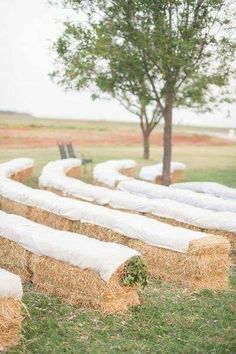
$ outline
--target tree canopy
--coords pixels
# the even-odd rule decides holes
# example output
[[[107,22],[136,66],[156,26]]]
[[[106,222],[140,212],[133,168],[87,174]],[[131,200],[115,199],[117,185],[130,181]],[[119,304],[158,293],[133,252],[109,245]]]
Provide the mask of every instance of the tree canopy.
[[[96,0],[92,1],[80,0],[60,0],[56,2],[72,8],[76,14],[75,20],[66,22],[64,31],[55,45],[57,56],[57,70],[52,74],[57,82],[69,88],[80,90],[87,87],[92,90],[95,98],[101,93],[110,95],[116,98],[131,111],[138,115],[145,126],[153,129],[161,117],[165,119],[164,139],[163,176],[165,185],[170,183],[170,176],[172,112],[174,107],[212,108],[215,104],[229,99],[228,91],[229,81],[235,69],[233,65],[235,57],[235,42],[233,22],[235,18],[235,10],[234,1],[228,0]]]

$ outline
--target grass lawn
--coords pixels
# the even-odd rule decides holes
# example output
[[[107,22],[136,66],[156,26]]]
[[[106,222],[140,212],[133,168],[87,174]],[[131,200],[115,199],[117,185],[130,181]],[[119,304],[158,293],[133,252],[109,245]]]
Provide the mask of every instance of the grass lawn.
[[[54,297],[50,297],[37,293],[30,285],[24,286],[24,296],[23,300],[28,310],[24,323],[22,344],[8,351],[9,354],[32,353],[38,354],[85,353],[95,354],[100,353],[152,353],[211,354],[236,353],[236,271],[231,270],[230,279],[230,288],[227,292],[221,293],[206,290],[196,293],[190,293],[183,289],[172,288],[165,283],[150,279],[147,288],[140,291],[141,306],[135,308],[126,314],[117,316],[104,316],[93,310],[81,309],[67,304]],[[236,144],[220,146],[174,146],[174,160],[185,162],[187,166],[186,180],[214,180],[236,188]],[[55,147],[43,148],[22,148],[3,147],[0,150],[0,162],[22,156],[35,158],[36,162],[35,174],[27,183],[33,187],[37,187],[37,178],[43,165],[48,161],[58,158],[58,152]],[[113,158],[135,158],[140,166],[148,163],[141,159],[141,147],[127,144],[113,147],[105,146],[100,147],[90,146],[83,148],[83,152],[92,156],[95,163]],[[162,152],[160,147],[152,146],[150,164],[160,161]],[[92,182],[91,165],[84,175],[84,180]],[[114,129],[114,125],[108,124],[108,133]],[[49,128],[44,129],[51,129],[51,124],[47,121]],[[91,131],[97,132],[90,125]]]

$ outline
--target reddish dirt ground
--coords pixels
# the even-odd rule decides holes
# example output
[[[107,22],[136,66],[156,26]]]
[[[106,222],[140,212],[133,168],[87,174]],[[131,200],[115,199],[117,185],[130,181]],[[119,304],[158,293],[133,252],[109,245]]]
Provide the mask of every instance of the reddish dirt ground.
[[[126,132],[119,131],[115,132],[107,131],[87,131],[85,130],[81,131],[69,129],[54,129],[54,130],[42,128],[29,128],[31,127],[10,128],[2,127],[0,130],[0,146],[10,147],[14,148],[19,147],[53,147],[60,141],[66,142],[70,141],[79,146],[95,146],[118,145],[136,145],[142,143],[142,136],[136,132]],[[173,145],[194,145],[198,146],[221,145],[227,145],[231,143],[230,141],[215,137],[211,137],[207,135],[174,133],[173,140]],[[158,145],[162,145],[162,133],[153,133],[151,139],[151,143]]]

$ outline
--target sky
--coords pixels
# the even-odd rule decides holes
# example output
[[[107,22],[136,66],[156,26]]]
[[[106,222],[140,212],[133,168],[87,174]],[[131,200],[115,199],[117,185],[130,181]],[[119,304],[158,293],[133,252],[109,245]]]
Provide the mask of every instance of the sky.
[[[67,10],[49,5],[47,0],[0,0],[0,110],[11,110],[25,112],[41,117],[62,118],[97,119],[129,121],[135,121],[135,117],[127,111],[114,99],[108,101],[100,100],[95,102],[91,100],[89,92],[67,92],[52,82],[48,75],[53,69],[53,54],[50,48],[62,31],[62,22],[71,14]],[[223,105],[220,110],[210,114],[198,114],[188,110],[174,111],[174,118],[176,123],[185,124],[223,126],[236,128],[236,103],[229,105]]]

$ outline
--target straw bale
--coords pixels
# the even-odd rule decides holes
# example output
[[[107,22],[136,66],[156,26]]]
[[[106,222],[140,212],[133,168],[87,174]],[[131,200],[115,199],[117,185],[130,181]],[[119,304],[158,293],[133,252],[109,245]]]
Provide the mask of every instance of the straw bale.
[[[144,260],[146,260],[150,274],[155,277],[171,283],[195,290],[197,290],[205,288],[217,290],[226,290],[228,287],[228,261],[229,245],[228,241],[220,237],[216,237],[212,236],[197,240],[191,241],[188,253],[182,253],[176,252],[162,248],[151,246],[137,240],[130,240],[128,246],[137,250],[141,253]]]
[[[21,302],[15,299],[9,298],[1,298],[0,301],[0,351],[16,345],[19,343],[21,336],[21,324],[22,320],[21,313]]]
[[[81,166],[76,166],[78,167],[73,167],[65,173],[68,177],[77,178],[81,177],[82,173],[81,168]]]
[[[144,215],[146,216],[165,223],[175,226],[186,228],[195,231],[206,232],[204,233],[211,234],[221,236],[225,238],[229,241],[231,246],[230,253],[230,264],[232,265],[236,265],[236,235],[235,233],[222,230],[214,229],[210,229],[204,228],[189,224],[173,219],[159,216],[151,214],[152,213],[145,213]]]
[[[175,171],[171,173],[171,183],[175,183],[180,181],[184,179],[185,173],[185,171],[183,170],[175,170]],[[157,176],[154,181],[154,183],[158,184],[162,184],[162,174],[161,176]]]
[[[26,282],[31,281],[32,275],[31,271],[29,267],[29,263],[31,255],[28,251],[23,248],[14,241],[12,241],[4,237],[4,235],[1,235],[0,240],[0,267],[18,275],[21,277],[22,281]]]
[[[27,218],[35,222],[43,224],[56,229],[61,230],[75,232],[79,232],[80,226],[80,220],[70,220],[66,218],[40,208],[32,206],[27,206],[23,204],[10,200],[6,198],[0,197],[0,206],[2,210],[8,213],[19,215]]]
[[[130,177],[134,177],[136,173],[136,168],[134,167],[130,168],[124,168],[119,170],[119,173],[126,176]]]
[[[33,167],[29,167],[31,168],[27,168],[12,174],[12,175],[9,177],[13,180],[17,181],[22,182],[26,180],[30,177],[32,176],[33,171]]]
[[[182,170],[174,170],[174,171],[171,175],[171,182],[174,183],[178,182],[184,179],[185,175],[185,170],[181,169]]]
[[[127,245],[129,241],[129,238],[118,233],[110,229],[104,227],[89,223],[83,222],[81,222],[80,227],[80,233],[84,235],[98,239],[102,241],[120,243],[124,245]]]
[[[128,307],[134,306],[139,304],[138,296],[136,292],[137,288],[136,286],[129,287],[122,284],[122,276],[125,265],[121,266],[114,274],[108,283],[102,280],[98,273],[92,270],[86,269],[81,269],[63,262],[46,257],[41,257],[33,254],[31,261],[33,273],[33,284],[37,290],[50,294],[54,294],[60,298],[70,303],[85,307],[94,308],[103,312],[108,313],[122,312],[128,309]]]
[[[27,213],[28,218],[34,221],[59,229],[77,232],[103,241],[121,243],[137,250],[145,257],[150,272],[153,276],[161,278],[168,281],[195,289],[200,288],[207,288],[222,289],[227,288],[227,267],[229,248],[227,240],[221,237],[213,236],[199,240],[193,245],[199,245],[196,252],[196,246],[193,253],[192,244],[187,254],[172,251],[149,245],[141,241],[131,239],[121,235],[107,228],[98,225],[77,221],[72,221],[65,218],[35,207],[28,207],[31,209]],[[20,204],[19,207],[14,209],[14,212],[22,216]],[[217,272],[221,265],[223,271]],[[199,278],[199,272],[203,272]],[[207,238],[208,242],[202,242],[206,240]]]

